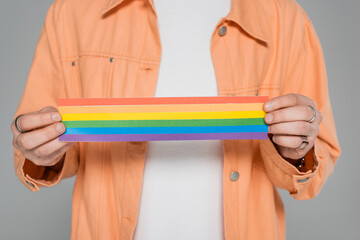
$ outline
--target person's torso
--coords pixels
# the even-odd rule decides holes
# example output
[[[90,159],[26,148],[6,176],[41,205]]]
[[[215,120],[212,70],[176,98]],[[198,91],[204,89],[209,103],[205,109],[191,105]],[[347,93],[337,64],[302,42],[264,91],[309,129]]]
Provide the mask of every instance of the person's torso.
[[[223,163],[222,142],[218,140],[208,141],[169,141],[149,142],[146,159],[138,221],[135,233],[135,240],[168,239],[208,239],[219,240],[223,239],[222,188],[222,175]],[[227,15],[230,9],[230,0],[215,0],[211,2],[204,0],[195,1],[189,0],[177,2],[165,0],[155,0],[154,4],[157,14],[162,50],[158,81],[155,97],[164,97],[217,96],[217,84],[211,59],[210,46],[211,36],[218,21]],[[200,17],[197,11],[207,4]]]
[[[46,26],[54,29],[57,41],[48,43],[58,46],[64,83],[58,86],[64,87],[68,98],[146,97],[155,96],[157,86],[161,87],[162,83],[157,84],[162,49],[155,12],[151,0],[104,0],[100,1],[80,0],[57,0],[50,11],[50,17],[56,20],[56,26]],[[278,96],[284,88],[286,63],[292,58],[290,47],[295,44],[292,31],[301,33],[302,29],[293,29],[286,25],[302,12],[292,1],[284,0],[271,1],[263,0],[232,0],[231,12],[213,27],[210,50],[216,77],[217,95],[222,96],[262,95],[272,97]],[[79,167],[73,195],[72,239],[132,239],[137,223],[147,146],[148,142],[118,142],[116,143],[80,143],[80,167]],[[222,197],[224,232],[227,240],[244,239],[283,239],[285,231],[283,209],[281,200],[268,177],[260,155],[259,140],[223,140],[223,193]],[[201,9],[197,9],[199,19],[208,6],[204,5]],[[237,172],[239,177],[235,182],[229,178],[233,172]],[[189,36],[196,37],[195,27],[188,32]],[[186,71],[185,64],[179,67],[179,71]],[[196,95],[205,94],[202,87]],[[262,201],[260,196],[267,196],[268,201]],[[172,30],[177,33],[175,25]]]

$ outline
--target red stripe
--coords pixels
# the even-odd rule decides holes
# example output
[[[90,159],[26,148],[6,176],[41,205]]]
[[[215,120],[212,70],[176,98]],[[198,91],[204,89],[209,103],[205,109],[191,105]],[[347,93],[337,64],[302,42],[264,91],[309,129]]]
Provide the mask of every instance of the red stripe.
[[[268,96],[233,96],[229,97],[162,97],[140,98],[93,98],[71,99],[58,99],[59,106],[80,106],[103,105],[145,105],[168,104],[210,104],[233,103],[263,103],[268,100]]]

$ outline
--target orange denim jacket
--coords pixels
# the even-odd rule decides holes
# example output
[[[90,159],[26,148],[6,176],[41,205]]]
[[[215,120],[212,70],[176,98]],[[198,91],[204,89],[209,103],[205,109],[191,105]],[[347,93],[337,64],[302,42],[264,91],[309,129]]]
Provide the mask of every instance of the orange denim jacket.
[[[303,173],[281,157],[270,140],[223,140],[224,159],[223,178],[224,237],[228,240],[251,239],[285,239],[284,207],[276,188],[284,188],[296,199],[309,199],[315,197],[332,171],[340,152],[328,94],[326,73],[320,44],[311,22],[298,4],[292,0],[232,0],[231,12],[219,21],[211,37],[211,54],[218,84],[218,96],[260,95],[277,96],[289,93],[303,94],[313,99],[324,117],[315,146],[306,156],[308,171]],[[24,93],[16,115],[36,111],[48,105],[57,106],[58,98],[141,97],[154,97],[161,54],[161,46],[153,0],[55,0],[49,10],[40,36]],[[65,178],[77,175],[73,193],[72,224],[71,239],[115,239],[128,240],[132,239],[137,220],[147,142],[118,142],[114,143],[77,143],[67,151],[63,168],[58,173],[46,167],[36,166],[26,159],[19,150],[14,149],[14,160],[16,173],[24,184],[34,192],[43,187],[53,186]],[[240,176],[237,181],[231,181],[230,174],[236,170]],[[219,31],[223,25],[228,31]]]

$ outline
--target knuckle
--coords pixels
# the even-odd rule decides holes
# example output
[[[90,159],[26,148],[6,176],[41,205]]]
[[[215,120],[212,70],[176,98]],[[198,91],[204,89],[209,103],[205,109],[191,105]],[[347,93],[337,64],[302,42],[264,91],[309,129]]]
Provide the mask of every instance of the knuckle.
[[[24,149],[30,149],[30,147],[29,143],[27,139],[24,135],[19,135],[16,140],[17,145]]]
[[[32,155],[33,155],[35,160],[43,159],[42,158],[42,157],[38,150],[34,150],[33,152],[32,150]]]
[[[13,133],[17,132],[16,131],[15,122],[15,120],[11,123],[10,128]]]
[[[40,147],[36,149],[35,154],[37,156],[40,158],[43,158],[49,155],[49,153],[50,153],[48,148],[46,147]]]
[[[309,126],[304,122],[299,122],[297,127],[298,127],[299,130],[301,134],[306,135],[307,135],[307,134],[309,131]]]
[[[53,138],[52,135],[54,135],[53,132],[54,131],[52,126],[48,126],[48,127],[43,128],[36,131],[37,138],[39,142],[44,143],[49,141]]]
[[[299,100],[298,101],[298,97],[297,94],[293,94],[293,93],[289,95],[290,99],[290,101],[291,101],[293,105],[297,105]]]
[[[317,109],[317,103],[315,101],[311,100],[315,109]]]
[[[36,152],[36,154],[39,158],[43,158],[47,156],[48,154],[48,152],[45,148],[41,147],[42,148],[38,148]]]
[[[304,103],[309,103],[313,102],[313,100],[307,96],[301,94],[297,94],[299,99],[299,101],[303,102]]]
[[[307,106],[303,106],[306,114],[307,116],[311,116],[312,117],[314,113],[312,107],[311,109],[310,105],[305,105]]]

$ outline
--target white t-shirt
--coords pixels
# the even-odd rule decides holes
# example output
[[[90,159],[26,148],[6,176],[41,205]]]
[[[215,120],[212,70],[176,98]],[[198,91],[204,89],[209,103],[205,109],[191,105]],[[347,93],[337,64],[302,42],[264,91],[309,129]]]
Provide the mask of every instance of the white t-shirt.
[[[223,228],[222,185],[223,154],[221,140],[214,140],[210,141],[167,141],[149,142],[144,173],[142,192],[138,220],[134,240],[189,240],[196,239],[219,240],[224,239]],[[210,53],[211,36],[219,20],[227,15],[230,9],[231,0],[154,0],[155,7],[158,17],[158,23],[162,48],[162,55],[156,92],[156,97],[207,96],[217,96],[217,85]]]

